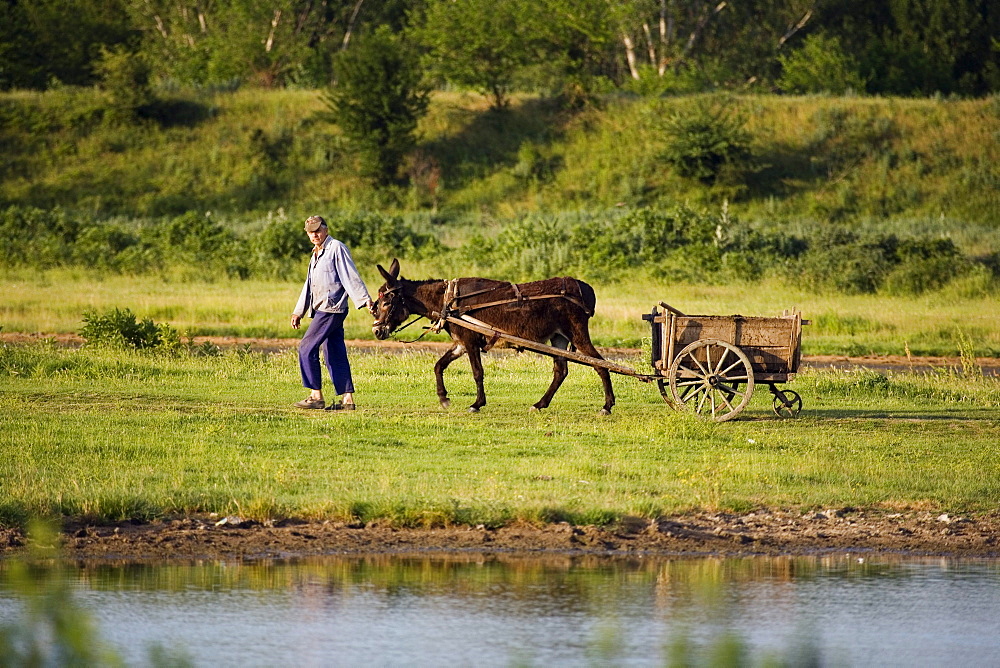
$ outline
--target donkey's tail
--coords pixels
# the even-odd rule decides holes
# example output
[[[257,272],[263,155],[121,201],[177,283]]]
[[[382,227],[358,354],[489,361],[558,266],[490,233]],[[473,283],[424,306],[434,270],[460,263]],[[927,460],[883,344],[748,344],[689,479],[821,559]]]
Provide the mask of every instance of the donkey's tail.
[[[586,308],[588,316],[593,316],[595,312],[596,302],[596,296],[593,288],[587,282],[577,279],[575,279],[577,285],[580,292],[580,297],[583,304]]]

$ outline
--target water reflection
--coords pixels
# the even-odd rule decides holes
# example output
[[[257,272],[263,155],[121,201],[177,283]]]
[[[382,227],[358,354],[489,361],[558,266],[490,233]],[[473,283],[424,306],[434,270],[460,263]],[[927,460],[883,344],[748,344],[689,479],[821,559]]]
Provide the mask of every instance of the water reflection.
[[[615,560],[567,556],[540,558],[471,555],[446,558],[382,556],[194,564],[82,564],[72,572],[78,600],[94,614],[105,638],[118,648],[131,666],[143,664],[149,643],[186,648],[198,665],[395,665],[666,665],[687,645],[691,661],[718,646],[718,639],[731,632],[741,639],[752,662],[808,656],[827,664],[985,665],[1000,662],[1000,562],[932,560],[857,557]],[[16,603],[9,593],[8,568],[0,564],[0,616],[15,615]]]

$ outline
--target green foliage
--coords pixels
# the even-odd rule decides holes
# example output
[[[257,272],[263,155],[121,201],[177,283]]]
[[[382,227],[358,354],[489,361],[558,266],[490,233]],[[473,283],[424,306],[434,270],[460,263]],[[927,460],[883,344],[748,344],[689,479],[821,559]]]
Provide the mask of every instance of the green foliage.
[[[628,268],[647,267],[655,275],[677,280],[712,283],[728,280],[749,280],[758,278],[783,260],[797,257],[805,248],[804,242],[778,234],[765,234],[752,229],[725,214],[717,216],[681,206],[668,209],[643,208],[602,219],[590,219],[574,222],[539,216],[530,216],[506,225],[493,240],[475,236],[462,251],[465,257],[492,276],[528,279],[568,273],[594,278],[611,277]]]
[[[108,98],[108,116],[111,121],[127,123],[135,121],[143,108],[152,104],[155,100],[150,80],[151,69],[144,56],[121,47],[112,49],[102,48],[101,55],[95,66],[103,88]]]
[[[871,109],[860,110],[835,105],[819,109],[812,117],[815,129],[808,149],[815,169],[823,169],[828,176],[838,176],[847,171],[857,168],[862,160],[883,155],[899,132],[892,118]]]
[[[443,247],[435,236],[418,232],[408,225],[398,216],[385,216],[375,213],[359,213],[355,214],[340,214],[330,217],[328,221],[330,232],[334,237],[342,241],[356,254],[362,257],[373,259],[382,259],[393,256],[414,258],[433,257],[443,251]]]
[[[661,157],[682,176],[696,179],[707,184],[713,184],[724,175],[731,181],[739,181],[751,165],[750,134],[745,130],[746,118],[727,100],[701,98],[689,109],[664,110],[661,129],[665,139],[665,149]]]
[[[429,63],[439,77],[458,86],[470,88],[488,96],[494,109],[506,108],[518,71],[532,62],[534,54],[533,37],[527,29],[531,21],[532,4],[519,0],[497,2],[493,0],[469,0],[462,2],[447,0],[430,0],[426,5],[421,23],[415,34],[426,50]]]
[[[80,332],[81,337],[85,339],[86,345],[118,349],[146,350],[166,352],[176,352],[181,347],[180,334],[172,327],[164,323],[156,324],[149,318],[138,321],[135,314],[129,309],[112,308],[102,313],[91,311],[86,312],[83,317],[84,325]]]
[[[829,37],[822,34],[814,34],[806,38],[800,48],[778,58],[782,68],[782,73],[777,85],[787,93],[828,93],[840,95],[850,92],[864,93],[866,81],[860,74],[858,61],[843,49],[838,37]]]
[[[35,208],[9,207],[0,213],[0,258],[5,266],[57,266],[69,264],[72,258],[71,248],[79,233],[80,224],[60,209],[45,211]]]
[[[422,82],[422,72],[418,69],[416,55],[403,40],[381,27],[351,50],[343,52],[336,60],[337,84],[326,92],[325,100],[335,121],[360,153],[362,173],[382,186],[397,179],[406,154],[414,148],[416,141],[414,133],[419,119],[427,112],[429,90]]]
[[[162,253],[166,262],[194,268],[209,275],[216,274],[245,278],[249,276],[248,257],[233,233],[212,221],[209,216],[194,212],[190,212],[173,219],[155,230],[155,242]]]

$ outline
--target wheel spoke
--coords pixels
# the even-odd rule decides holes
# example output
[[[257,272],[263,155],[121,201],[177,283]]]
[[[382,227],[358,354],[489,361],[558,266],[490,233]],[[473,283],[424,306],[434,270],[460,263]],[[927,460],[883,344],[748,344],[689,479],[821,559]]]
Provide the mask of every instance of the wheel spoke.
[[[739,396],[741,397],[745,395],[745,393],[740,391],[737,387],[724,383],[719,383],[716,387],[721,390],[725,393],[728,393],[733,396]]]
[[[734,363],[729,366],[724,370],[717,372],[717,375],[725,376],[728,372],[737,367],[742,365],[742,360],[737,359]]]
[[[723,348],[723,353],[719,358],[718,362],[714,367],[713,373],[717,375],[722,375],[722,373],[717,370],[721,368],[729,354],[730,350]],[[710,363],[710,368],[713,368],[711,364]]]
[[[702,376],[700,377],[706,377],[710,375],[710,373],[701,363],[694,355],[693,353],[689,353],[688,356],[691,359],[701,372]],[[693,371],[690,367],[686,367],[690,370]]]
[[[703,412],[705,402],[709,394],[707,390],[700,392],[701,397],[698,403],[696,410],[697,413],[700,414]]]
[[[728,398],[724,392],[720,392],[720,396],[728,409],[728,412],[732,412],[734,409],[729,397]]]
[[[679,398],[682,403],[687,403],[689,399],[688,398],[692,391],[697,392],[694,386],[690,385],[684,387],[680,394]]]

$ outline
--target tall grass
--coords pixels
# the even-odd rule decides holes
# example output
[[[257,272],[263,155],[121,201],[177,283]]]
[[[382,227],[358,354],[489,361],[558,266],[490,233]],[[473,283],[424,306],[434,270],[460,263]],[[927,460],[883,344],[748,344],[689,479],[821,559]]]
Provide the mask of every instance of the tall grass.
[[[791,286],[779,280],[725,285],[695,285],[673,282],[636,270],[613,281],[596,283],[597,309],[591,324],[592,335],[599,346],[641,348],[650,335],[649,325],[640,318],[661,300],[688,314],[778,315],[784,309],[798,308],[812,323],[803,329],[804,354],[890,355],[1000,356],[1000,309],[992,293],[963,294],[961,284],[916,297],[877,295],[840,295]],[[30,269],[0,273],[0,288],[6,296],[0,304],[0,324],[4,332],[73,333],[82,329],[84,311],[102,312],[116,307],[130,309],[141,319],[147,318],[173,326],[184,336],[291,337],[299,335],[288,327],[288,317],[301,285],[298,280],[276,281],[221,279],[211,282],[156,276],[128,276],[96,274],[82,270],[64,269],[38,273]],[[463,274],[434,260],[402,261],[402,275],[408,278],[445,278]],[[348,339],[372,339],[368,312],[351,310],[345,325]],[[362,264],[359,269],[372,294],[383,282],[374,265]],[[420,332],[416,325],[399,336],[403,341],[411,338],[409,331]]]
[[[811,96],[683,96],[661,99],[614,97],[594,109],[571,115],[543,99],[519,96],[506,114],[488,111],[481,98],[469,94],[437,93],[420,127],[422,140],[413,170],[437,170],[431,182],[417,178],[412,186],[377,190],[359,180],[353,153],[337,129],[326,120],[318,91],[299,90],[164,94],[160,117],[122,128],[102,123],[96,91],[65,88],[44,93],[13,92],[0,95],[6,165],[0,173],[0,203],[64,208],[98,216],[161,217],[206,210],[238,227],[280,208],[298,218],[313,210],[356,209],[422,213],[461,225],[507,219],[530,211],[605,210],[612,208],[683,203],[714,208],[727,199],[734,213],[752,222],[776,225],[870,222],[898,233],[930,221],[949,220],[946,232],[962,243],[987,235],[993,243],[1000,181],[1000,148],[993,131],[1000,113],[996,100],[915,100]],[[708,184],[680,176],[663,158],[672,136],[663,118],[689,112],[708,99],[744,117],[755,167],[736,179]]]

